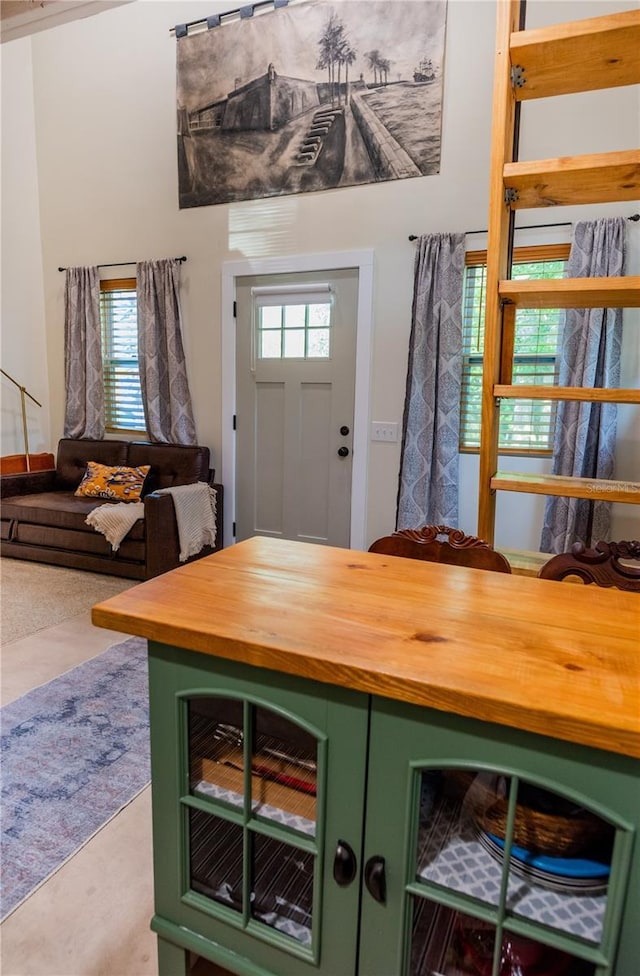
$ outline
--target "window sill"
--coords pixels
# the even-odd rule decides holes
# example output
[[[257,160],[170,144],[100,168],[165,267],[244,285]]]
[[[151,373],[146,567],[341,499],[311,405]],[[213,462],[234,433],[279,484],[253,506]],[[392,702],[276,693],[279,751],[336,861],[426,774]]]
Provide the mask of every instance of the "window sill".
[[[108,435],[112,435],[117,437],[121,437],[125,436],[130,437],[149,440],[148,432],[146,430],[117,428],[106,428],[104,432]]]

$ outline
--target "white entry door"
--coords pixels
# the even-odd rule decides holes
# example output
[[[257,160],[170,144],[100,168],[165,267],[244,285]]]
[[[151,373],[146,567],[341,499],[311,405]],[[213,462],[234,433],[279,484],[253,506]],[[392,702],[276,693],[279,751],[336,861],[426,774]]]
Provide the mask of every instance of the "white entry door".
[[[357,268],[321,272],[240,277],[236,279],[237,319],[236,350],[236,540],[261,535],[346,547],[350,546],[350,520],[358,275]]]

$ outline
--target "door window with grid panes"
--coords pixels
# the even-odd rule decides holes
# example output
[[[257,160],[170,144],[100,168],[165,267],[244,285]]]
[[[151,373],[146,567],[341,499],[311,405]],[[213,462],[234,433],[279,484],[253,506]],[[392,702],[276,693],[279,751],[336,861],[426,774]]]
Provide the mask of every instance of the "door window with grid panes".
[[[332,294],[329,285],[309,284],[311,285],[258,286],[251,289],[255,313],[255,359],[329,359],[331,355],[331,326]]]
[[[468,252],[463,301],[463,362],[460,430],[460,447],[463,451],[479,449],[480,435],[486,287],[486,252]],[[564,312],[559,309],[517,309],[513,339],[512,384],[558,385],[558,344]],[[510,399],[502,404],[500,415],[499,448],[501,452],[519,454],[549,454],[553,449],[556,403],[550,400]],[[514,249],[512,279],[564,278],[569,245]]]

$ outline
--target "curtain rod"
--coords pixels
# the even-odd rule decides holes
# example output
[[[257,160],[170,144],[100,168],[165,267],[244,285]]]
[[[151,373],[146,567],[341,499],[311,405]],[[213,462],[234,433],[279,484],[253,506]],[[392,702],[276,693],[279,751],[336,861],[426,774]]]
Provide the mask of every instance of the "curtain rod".
[[[136,261],[130,261],[128,262],[124,262],[102,263],[95,266],[99,268],[106,267],[115,267],[133,265],[139,263]],[[182,256],[172,259],[181,263],[186,262],[188,257]],[[61,272],[68,270],[68,268],[64,267],[58,267],[58,271]]]
[[[515,226],[514,231],[525,229],[536,229],[553,227],[570,226],[572,222],[566,221],[567,222],[549,223],[545,223],[530,225]],[[488,229],[482,230],[472,230],[464,232],[465,236],[470,235],[484,234],[488,233]],[[636,213],[628,216],[628,220],[636,222],[640,221],[640,214]],[[409,235],[408,240],[412,242],[418,239],[418,235]]]
[[[190,28],[200,26],[210,29],[221,26],[222,20],[239,15],[241,19],[251,18],[257,9],[267,6],[272,6],[276,9],[288,5],[289,0],[259,0],[257,2],[233,9],[220,14],[213,15],[182,24],[179,24],[170,29],[169,33],[174,34],[178,39],[187,35]]]

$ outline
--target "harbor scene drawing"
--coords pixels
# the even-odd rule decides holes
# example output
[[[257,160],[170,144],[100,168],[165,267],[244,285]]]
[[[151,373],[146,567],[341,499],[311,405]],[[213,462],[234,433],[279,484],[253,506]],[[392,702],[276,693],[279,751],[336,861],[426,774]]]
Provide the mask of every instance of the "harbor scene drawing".
[[[343,0],[339,2],[313,0],[285,6],[178,39],[177,86],[177,128],[180,208],[193,207],[437,174],[440,166],[443,69],[446,16],[446,0],[419,3],[414,0]]]

